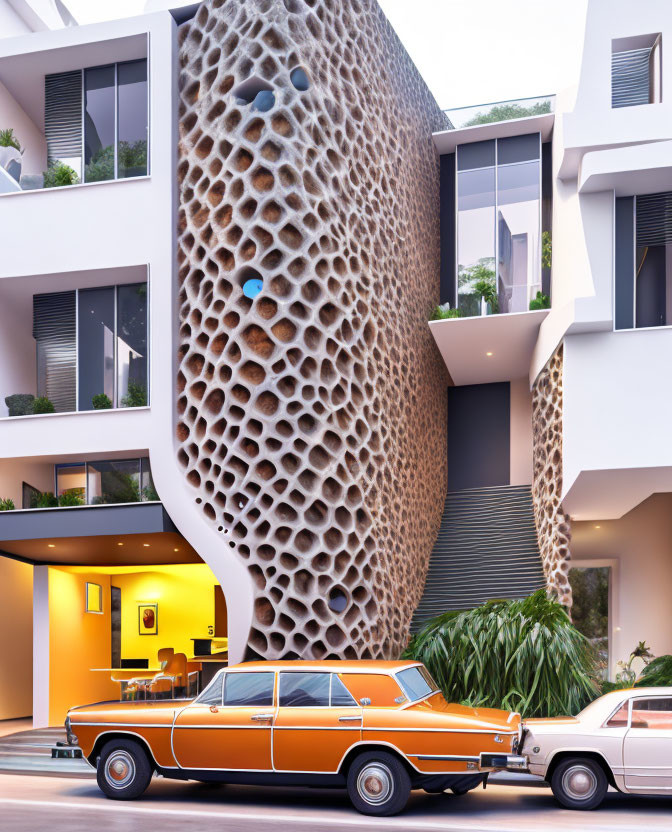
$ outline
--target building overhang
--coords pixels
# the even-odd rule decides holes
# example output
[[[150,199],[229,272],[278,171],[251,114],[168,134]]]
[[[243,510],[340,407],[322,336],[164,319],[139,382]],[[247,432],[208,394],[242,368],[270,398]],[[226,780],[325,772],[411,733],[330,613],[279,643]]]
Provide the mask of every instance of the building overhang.
[[[566,489],[562,501],[564,511],[569,514],[572,520],[583,521],[618,519],[627,513],[655,493],[672,492],[672,467],[662,466],[658,468],[630,468],[582,471],[573,482],[566,484]]]
[[[584,155],[581,165],[578,190],[582,193],[589,193],[610,190],[614,190],[616,197],[660,192],[672,190],[672,140],[589,152]]]
[[[438,156],[454,152],[457,146],[497,138],[502,138],[540,132],[542,142],[548,141],[552,133],[555,117],[554,113],[545,114],[500,122],[490,123],[457,129],[446,130],[433,133],[432,137]]]
[[[540,326],[551,310],[546,309],[526,312],[439,320],[429,322],[430,329],[455,386],[501,382],[528,376],[532,358]]]
[[[200,558],[188,543],[184,540],[160,503],[137,503],[133,504],[90,506],[64,508],[20,510],[0,512],[0,553],[36,563],[71,564],[137,564],[199,562]]]

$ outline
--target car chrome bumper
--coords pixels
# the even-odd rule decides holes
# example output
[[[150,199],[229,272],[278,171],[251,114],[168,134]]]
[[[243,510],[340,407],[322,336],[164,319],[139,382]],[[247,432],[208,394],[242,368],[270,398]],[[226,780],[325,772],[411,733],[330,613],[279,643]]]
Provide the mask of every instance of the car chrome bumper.
[[[492,752],[481,752],[479,760],[479,768],[482,770],[501,770],[524,771],[528,769],[528,759],[526,756],[514,754],[507,754]]]
[[[51,749],[51,755],[52,759],[83,759],[82,749],[76,746],[57,743],[57,745]]]

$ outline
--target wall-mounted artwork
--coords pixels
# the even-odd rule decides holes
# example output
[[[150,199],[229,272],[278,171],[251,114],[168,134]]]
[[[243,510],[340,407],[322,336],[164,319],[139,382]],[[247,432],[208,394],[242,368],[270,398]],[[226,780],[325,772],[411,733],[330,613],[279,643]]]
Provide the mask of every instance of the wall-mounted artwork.
[[[158,635],[158,604],[138,604],[138,623],[140,635]]]
[[[85,595],[86,604],[85,608],[87,613],[97,613],[99,614],[103,612],[102,601],[102,586],[98,584],[90,582],[86,582],[86,597]]]

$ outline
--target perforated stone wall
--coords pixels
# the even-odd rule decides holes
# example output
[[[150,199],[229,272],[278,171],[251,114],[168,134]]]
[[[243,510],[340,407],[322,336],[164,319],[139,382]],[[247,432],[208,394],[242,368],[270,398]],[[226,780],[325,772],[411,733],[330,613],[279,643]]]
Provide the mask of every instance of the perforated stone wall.
[[[428,312],[439,296],[439,170],[431,140],[432,131],[446,128],[445,118],[374,0],[210,0],[180,29],[179,288],[178,458],[205,516],[222,534],[221,558],[244,558],[257,589],[248,651],[265,657],[393,657],[406,645],[410,617],[421,595],[429,554],[438,528],[446,489],[446,377],[427,325]]]
[[[532,392],[533,420],[533,484],[532,489],[537,532],[548,590],[556,595],[562,604],[571,609],[572,595],[568,577],[569,570],[571,529],[569,516],[564,513],[561,502],[562,484],[562,422],[563,400],[563,349],[560,345],[537,379]]]

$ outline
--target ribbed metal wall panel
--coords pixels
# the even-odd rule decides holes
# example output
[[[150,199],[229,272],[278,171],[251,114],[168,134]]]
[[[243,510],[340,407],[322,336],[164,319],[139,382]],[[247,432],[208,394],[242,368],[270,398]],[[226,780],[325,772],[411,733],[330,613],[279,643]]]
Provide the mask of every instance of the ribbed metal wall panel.
[[[545,581],[535,526],[530,486],[502,486],[464,490],[447,494],[440,530],[432,553],[423,595],[414,615],[411,630],[416,633],[430,619],[446,611],[469,609],[493,599],[522,598],[545,586]]]
[[[661,192],[661,193],[636,196],[636,243],[637,247],[646,246],[655,246],[672,244],[672,192]]]
[[[57,412],[68,412],[76,410],[76,291],[35,295],[33,301],[33,336],[37,343],[38,385],[38,395],[47,397],[52,401]]]
[[[650,67],[651,47],[637,49],[618,52],[612,54],[612,108],[616,108],[646,104],[650,102]]]
[[[82,152],[82,73],[78,70],[69,72],[46,75],[45,80],[45,132],[49,162],[58,159],[81,156]]]

